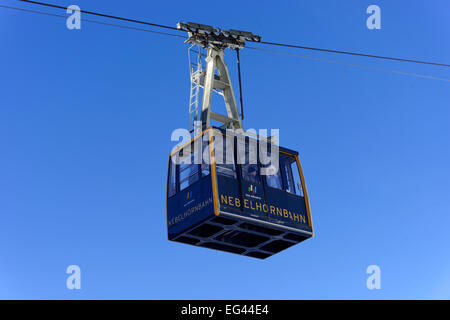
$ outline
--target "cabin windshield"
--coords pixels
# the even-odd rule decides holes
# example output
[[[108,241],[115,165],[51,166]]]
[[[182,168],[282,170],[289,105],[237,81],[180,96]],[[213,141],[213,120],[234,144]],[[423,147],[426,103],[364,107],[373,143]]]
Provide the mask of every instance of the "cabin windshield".
[[[292,156],[288,155],[283,155],[280,158],[283,168],[284,166],[285,182],[286,180],[285,190],[290,193],[298,195],[304,197],[302,182],[299,173],[299,167],[298,169],[296,158]]]

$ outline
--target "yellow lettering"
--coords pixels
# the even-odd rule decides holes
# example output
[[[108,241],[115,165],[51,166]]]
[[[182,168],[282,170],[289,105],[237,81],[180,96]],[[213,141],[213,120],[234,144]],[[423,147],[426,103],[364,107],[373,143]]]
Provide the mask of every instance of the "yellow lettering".
[[[271,214],[275,214],[275,207],[272,205],[270,205],[270,212]]]
[[[285,209],[276,207],[272,205],[263,204],[259,202],[254,203],[250,200],[244,199],[243,205],[245,209],[250,209],[258,211],[262,211],[266,213],[270,212],[270,214],[281,216],[289,219],[295,221],[306,224],[306,217],[303,215],[294,213]],[[241,202],[240,198],[230,196],[220,195],[221,202],[235,207],[241,207]],[[209,198],[206,202],[201,204],[202,207],[213,200]]]
[[[221,195],[221,202],[227,204],[228,204],[227,201],[227,197],[223,195]]]
[[[282,209],[277,207],[276,209],[277,213],[277,215],[283,216],[282,215]]]

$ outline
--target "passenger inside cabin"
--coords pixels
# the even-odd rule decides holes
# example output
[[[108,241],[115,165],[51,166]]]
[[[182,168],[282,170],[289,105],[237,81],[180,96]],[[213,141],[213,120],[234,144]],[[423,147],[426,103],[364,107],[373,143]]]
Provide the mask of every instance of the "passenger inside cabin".
[[[244,176],[245,178],[248,182],[256,184],[259,183],[259,176],[257,171],[257,167],[254,165],[250,165],[248,166],[247,167],[247,171],[245,175]]]
[[[271,187],[276,188],[281,190],[282,188],[282,183],[281,179],[280,170],[275,167],[276,166],[270,165],[266,170],[267,173],[266,178],[267,184]]]

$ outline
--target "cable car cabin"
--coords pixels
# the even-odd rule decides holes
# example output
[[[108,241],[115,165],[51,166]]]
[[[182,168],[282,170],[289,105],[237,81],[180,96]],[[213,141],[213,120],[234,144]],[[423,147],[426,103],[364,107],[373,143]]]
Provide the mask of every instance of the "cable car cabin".
[[[313,236],[312,224],[305,184],[297,152],[268,143],[263,144],[261,139],[257,140],[253,138],[210,127],[188,143],[172,152],[169,157],[167,188],[167,218],[168,240],[264,259]],[[277,161],[267,162],[271,155]],[[279,157],[275,156],[278,150]]]

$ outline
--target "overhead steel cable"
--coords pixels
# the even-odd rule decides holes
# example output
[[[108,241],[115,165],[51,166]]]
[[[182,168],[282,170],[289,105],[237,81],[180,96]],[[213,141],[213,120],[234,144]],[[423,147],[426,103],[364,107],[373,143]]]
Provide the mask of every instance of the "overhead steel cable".
[[[274,54],[279,54],[297,57],[310,60],[326,62],[354,67],[386,72],[408,76],[412,77],[429,79],[447,82],[450,82],[450,79],[443,78],[427,75],[412,73],[389,69],[346,62],[316,57],[306,56],[294,53],[282,51],[246,46],[246,48]],[[163,32],[156,31],[130,26],[115,24],[82,18],[81,20],[87,22],[103,25],[111,26],[120,28],[140,31],[164,35],[186,39],[185,36]],[[3,8],[26,12],[32,13],[63,18],[67,18],[68,16],[27,9],[8,6],[0,5]],[[241,116],[243,117],[242,102],[241,100]]]
[[[82,18],[81,20],[86,22],[116,27],[120,28],[140,31],[169,36],[181,38],[186,39],[186,37],[178,34],[174,34],[170,33],[151,30],[137,27],[122,25],[118,24],[110,23]],[[13,10],[39,14],[44,15],[63,18],[67,18],[67,16],[39,11],[35,10],[21,8],[2,5],[0,5],[0,7]]]
[[[430,65],[444,67],[450,67],[450,64],[419,60],[392,57],[369,54],[356,52],[337,50],[320,48],[311,47],[299,45],[282,43],[262,41],[258,42],[253,41],[253,42],[266,45],[286,47],[290,48],[323,52],[356,56],[378,59],[395,61]],[[153,23],[151,22],[121,17],[95,12],[84,10],[80,10],[81,14],[82,13],[119,20],[141,24],[156,27],[179,31],[183,31],[175,27]],[[52,4],[29,0],[20,0],[18,1],[34,4],[55,8],[67,10],[67,7]]]
[[[79,12],[87,14],[92,15],[108,18],[118,20],[130,22],[147,25],[162,28],[179,31],[182,31],[175,27],[158,24],[145,21],[120,17],[107,14],[100,13],[84,10],[79,10]],[[29,3],[60,9],[67,10],[67,7],[52,4],[35,1],[25,0],[20,0],[18,1]]]
[[[295,57],[297,57],[310,60],[326,62],[331,63],[348,66],[366,69],[386,72],[408,76],[412,77],[429,79],[447,82],[450,82],[450,79],[415,73],[403,72],[404,71],[395,70],[360,64],[351,63],[343,61],[334,60],[323,58],[307,56],[302,55],[294,53],[282,51],[258,48],[248,46],[245,48],[249,49],[276,54],[280,54]]]
[[[278,43],[261,41],[256,43],[258,43],[275,46],[279,46],[299,49],[316,51],[341,54],[349,55],[366,57],[378,59],[390,60],[397,61],[415,63],[433,65],[437,66],[450,67],[449,63],[447,64],[425,61],[409,59],[382,56],[355,52],[326,49],[310,47],[302,46],[298,45]]]

